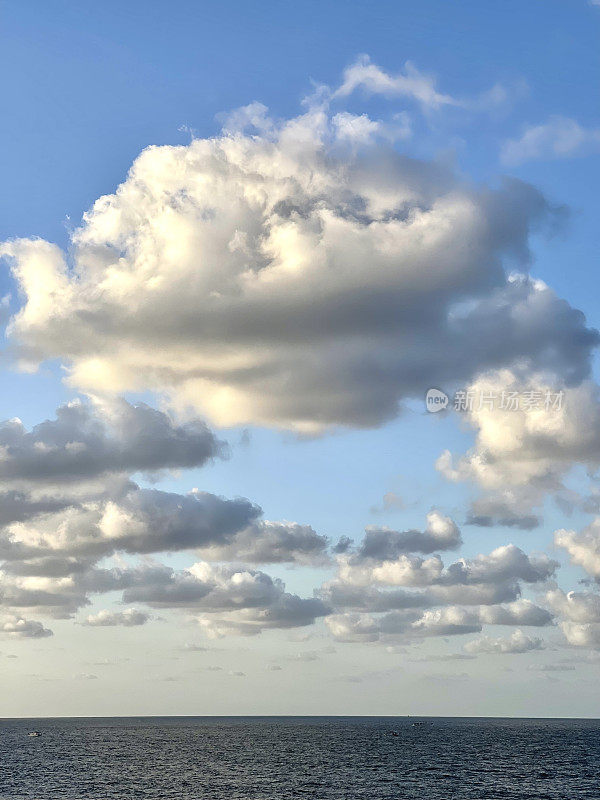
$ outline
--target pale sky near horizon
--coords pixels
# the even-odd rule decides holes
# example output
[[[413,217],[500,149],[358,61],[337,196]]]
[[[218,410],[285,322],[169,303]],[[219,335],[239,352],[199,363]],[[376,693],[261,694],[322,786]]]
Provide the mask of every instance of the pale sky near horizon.
[[[0,130],[3,188],[0,198],[0,320],[4,329],[0,404],[0,658],[3,716],[183,714],[377,714],[599,716],[597,683],[600,666],[600,433],[597,178],[600,135],[598,100],[600,8],[583,0],[263,3],[257,9],[238,2],[24,3],[0,1],[4,121]],[[424,394],[433,387],[449,396],[447,409],[428,413]]]

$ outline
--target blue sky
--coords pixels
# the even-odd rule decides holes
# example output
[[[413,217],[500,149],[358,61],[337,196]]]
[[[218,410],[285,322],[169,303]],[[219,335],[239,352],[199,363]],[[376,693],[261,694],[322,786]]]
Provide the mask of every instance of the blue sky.
[[[398,154],[452,173],[458,192],[500,187],[506,174],[535,187],[559,213],[527,236],[532,256],[530,272],[586,316],[569,341],[573,363],[588,358],[582,327],[600,328],[600,307],[597,300],[598,202],[596,190],[600,133],[597,97],[600,9],[581,0],[492,0],[488,2],[264,2],[257,8],[241,2],[68,3],[0,2],[2,88],[5,114],[0,131],[3,189],[0,199],[0,242],[37,236],[71,254],[70,269],[78,267],[71,237],[97,198],[114,193],[139,154],[150,145],[181,145],[219,135],[227,113],[257,101],[269,109],[274,128],[307,112],[306,98],[320,85],[342,87],[344,71],[365,53],[386,77],[404,75],[408,61],[451,101],[441,110],[410,97],[369,90],[366,84],[331,99],[331,114],[366,115],[389,129],[406,113],[412,134],[369,143],[371,155]],[[434,507],[461,527],[463,547],[454,557],[471,558],[512,542],[526,553],[540,551],[561,563],[559,587],[581,590],[580,581],[599,577],[552,542],[555,528],[580,530],[594,521],[584,498],[593,493],[597,454],[567,448],[558,434],[548,481],[537,472],[514,486],[525,493],[541,524],[528,530],[495,521],[487,527],[466,524],[470,507],[499,477],[474,479],[474,461],[464,468],[470,477],[452,480],[434,465],[444,449],[459,456],[482,445],[477,435],[479,420],[427,414],[419,394],[410,389],[396,418],[336,420],[305,437],[283,418],[243,415],[223,424],[200,406],[194,409],[230,444],[228,459],[177,465],[170,471],[130,470],[139,486],[184,494],[194,488],[228,498],[244,497],[261,506],[266,519],[308,524],[333,543],[345,535],[358,542],[366,526],[386,526],[396,531],[423,529],[426,514]],[[391,692],[416,699],[407,713],[461,711],[428,676],[432,660],[391,659],[386,647],[410,648],[410,643],[331,642],[321,620],[308,641],[297,643],[295,631],[268,631],[256,637],[222,639],[210,657],[222,661],[223,675],[243,670],[250,686],[234,696],[245,712],[378,713],[389,707],[376,686],[383,674]],[[130,713],[229,713],[233,695],[203,666],[188,663],[177,648],[202,636],[168,609],[168,623],[154,620],[138,628],[74,626],[69,618],[53,623],[54,637],[10,642],[30,677],[9,674],[17,696],[2,713],[59,713],[39,687],[45,672],[35,665],[43,651],[50,677],[62,687],[76,675],[98,674],[91,691],[84,677],[68,702],[67,713],[110,713],[117,707],[104,699],[133,685],[136,649],[155,661],[156,703],[135,695]],[[600,644],[578,648],[560,638],[558,615],[542,647],[505,657],[525,666],[522,679],[508,675],[484,642],[479,657],[468,663],[473,698],[468,713],[519,712],[527,692],[528,714],[544,713],[545,676],[529,692],[536,665],[581,655],[580,672],[565,673],[552,713],[588,713],[593,696],[588,671]],[[102,389],[63,380],[79,356],[75,353],[81,313],[65,314],[65,351],[48,350],[30,373],[17,370],[7,349],[2,365],[1,418],[19,417],[27,428],[54,417],[57,406],[78,396],[86,403]],[[291,563],[263,569],[285,580],[288,590],[305,597],[336,573],[333,565]],[[177,420],[187,402],[161,385],[134,381],[115,393],[165,410]],[[0,274],[0,296],[10,294],[10,313],[17,313],[33,295],[4,268]],[[266,664],[289,660],[276,701],[269,697]],[[173,658],[184,659],[172,707],[162,682]],[[89,607],[78,609],[75,620],[119,604],[120,594],[93,596]],[[466,638],[427,640],[432,659],[462,649]],[[568,120],[583,137],[555,153],[559,120]],[[129,660],[117,677],[98,665],[109,651]],[[547,137],[526,153],[522,139],[537,126],[549,126]],[[562,333],[559,305],[549,305],[547,328],[557,323],[550,351]],[[587,406],[573,418],[595,437],[596,419]],[[499,365],[489,354],[469,376],[472,381]],[[560,386],[575,387],[563,362],[551,373]],[[188,550],[170,555],[170,565],[183,570],[191,563]],[[300,700],[290,707],[285,689],[299,680]],[[532,448],[532,464],[546,458],[524,434],[522,449]],[[524,590],[532,600],[553,586],[541,582]],[[520,143],[522,158],[503,157],[509,141]],[[492,625],[482,636],[505,638],[513,631]],[[293,649],[315,653],[315,664],[293,659]],[[331,702],[312,685],[321,679],[332,688]],[[143,551],[113,558],[163,558],[167,548],[156,556]],[[524,380],[539,380],[539,364],[534,359]],[[55,336],[50,314],[39,335]],[[9,342],[29,345],[24,327]],[[498,688],[498,701],[486,700],[486,686]],[[456,385],[442,385],[450,393],[469,381],[459,375]],[[96,651],[96,667],[86,666],[89,647]],[[356,695],[346,672],[362,680]],[[102,338],[111,320],[90,331]],[[506,271],[524,266],[503,257]],[[504,442],[494,455],[502,462]],[[411,338],[397,344],[410,350]]]

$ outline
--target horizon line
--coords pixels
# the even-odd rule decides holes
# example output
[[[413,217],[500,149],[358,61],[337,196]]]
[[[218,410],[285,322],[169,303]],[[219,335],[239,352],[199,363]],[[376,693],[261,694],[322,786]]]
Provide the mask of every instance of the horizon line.
[[[580,721],[600,721],[600,716],[528,716],[498,715],[442,715],[420,714],[264,714],[134,714],[132,715],[75,715],[45,716],[0,716],[0,722],[8,721],[43,720],[84,720],[153,719],[291,719],[414,719],[461,720],[522,720],[559,721],[563,720]]]

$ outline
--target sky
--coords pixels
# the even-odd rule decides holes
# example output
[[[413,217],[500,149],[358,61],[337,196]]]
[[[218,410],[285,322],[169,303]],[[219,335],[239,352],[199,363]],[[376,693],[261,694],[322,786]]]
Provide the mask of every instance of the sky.
[[[599,716],[597,684],[600,663],[600,395],[596,354],[600,338],[600,306],[597,300],[600,6],[585,0],[491,0],[487,2],[235,2],[25,3],[0,1],[0,62],[4,116],[0,132],[0,320],[3,332],[0,404],[0,661],[4,685],[0,716],[203,714],[375,714]]]

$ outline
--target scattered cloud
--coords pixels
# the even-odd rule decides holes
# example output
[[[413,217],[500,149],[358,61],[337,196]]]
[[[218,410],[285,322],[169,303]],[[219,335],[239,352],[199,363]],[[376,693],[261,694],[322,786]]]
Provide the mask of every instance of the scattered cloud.
[[[559,562],[509,543],[469,558],[441,559],[463,544],[460,529],[451,517],[432,509],[423,529],[370,526],[359,543],[343,535],[336,544],[304,522],[265,520],[261,507],[244,497],[229,499],[196,489],[184,494],[139,486],[180,469],[202,468],[229,450],[203,420],[206,415],[219,426],[256,425],[314,434],[339,427],[366,428],[383,425],[430,386],[466,387],[475,393],[561,391],[562,407],[509,410],[473,406],[462,417],[475,433],[474,446],[459,459],[444,451],[436,466],[449,481],[474,483],[479,491],[467,515],[467,524],[531,530],[541,524],[540,508],[549,493],[566,506],[573,501],[564,481],[574,463],[593,471],[600,463],[600,394],[590,379],[590,358],[600,339],[579,311],[529,274],[531,234],[556,227],[566,215],[532,186],[510,178],[492,187],[473,184],[441,161],[408,158],[399,147],[414,134],[416,115],[498,110],[511,103],[511,92],[500,84],[468,101],[440,92],[434,79],[409,63],[392,75],[363,55],[346,69],[339,88],[319,87],[299,117],[275,120],[263,104],[251,103],[223,118],[222,133],[181,146],[152,146],[142,152],[115,193],[96,200],[64,250],[42,239],[16,239],[0,245],[24,300],[19,309],[0,299],[0,318],[9,320],[10,353],[25,370],[55,359],[64,366],[70,386],[87,393],[29,431],[17,417],[0,425],[0,600],[4,610],[0,631],[9,638],[45,638],[53,633],[29,614],[68,619],[98,596],[119,593],[118,605],[85,616],[85,627],[140,626],[153,619],[156,608],[178,613],[209,639],[309,627],[321,622],[340,643],[382,643],[394,651],[429,638],[481,634],[485,625],[518,627],[507,637],[482,636],[465,644],[465,653],[426,657],[433,661],[469,660],[479,654],[516,654],[543,649],[544,641],[520,629],[559,625],[567,646],[600,649],[600,604],[596,592],[563,593],[553,582]],[[600,147],[600,132],[555,116],[503,145],[502,160],[508,164],[586,154]],[[581,532],[558,530],[554,542],[595,581],[600,579],[600,523],[596,520]],[[334,576],[308,597],[287,590],[284,582],[259,568],[267,564],[334,568]],[[380,120],[339,107],[352,94],[401,98],[416,107]],[[168,411],[123,399],[126,392],[153,392]],[[388,491],[377,511],[406,510],[406,499]],[[312,663],[331,649],[299,651],[291,660]],[[530,588],[547,592],[536,603],[522,595]],[[205,652],[204,643],[189,643],[184,652]],[[171,553],[178,553],[178,569],[163,563]]]
[[[64,485],[73,482],[80,483],[114,474],[137,472],[153,473],[168,469],[203,466],[210,459],[225,453],[224,443],[219,441],[203,422],[197,421],[178,424],[166,414],[143,403],[132,405],[120,397],[109,400],[86,402],[76,400],[60,407],[55,420],[46,420],[28,432],[18,418],[0,424],[0,483],[5,486],[30,488],[32,484]]]
[[[53,635],[52,631],[44,627],[42,623],[32,620],[28,620],[21,617],[13,616],[3,616],[0,620],[0,633],[12,638],[35,639],[48,637]]]
[[[572,592],[565,593],[559,589],[548,591],[546,598],[548,603],[560,617],[559,624],[567,642],[573,646],[600,649],[600,595],[592,592]]]
[[[477,586],[485,584],[498,584],[520,580],[530,583],[545,581],[553,575],[559,564],[544,554],[527,555],[515,545],[509,544],[497,548],[489,554],[480,554],[471,559],[462,558],[445,568],[439,555],[424,558],[413,554],[399,554],[395,559],[379,558],[362,559],[342,556],[338,557],[339,581],[356,586],[371,586],[378,585],[416,587],[438,587],[442,589],[455,586]]]
[[[334,638],[342,642],[410,642],[420,638],[456,636],[481,632],[483,625],[531,626],[539,627],[551,624],[553,617],[548,611],[527,600],[519,600],[509,604],[473,607],[448,606],[422,611],[393,611],[383,615],[376,616],[364,613],[352,613],[336,614],[326,618],[325,622]]]
[[[403,510],[406,506],[404,499],[395,492],[389,491],[384,494],[380,505],[372,506],[370,509],[372,513],[382,513],[392,511]]]
[[[431,553],[442,550],[455,549],[462,543],[460,531],[454,521],[436,511],[431,511],[427,516],[427,526],[425,531],[412,530],[403,532],[398,532],[390,529],[373,526],[368,527],[358,551],[354,557],[354,561],[373,559],[380,561],[396,559],[399,554],[411,552]]]
[[[467,643],[464,649],[471,654],[506,654],[525,653],[530,651],[544,649],[544,642],[539,637],[531,637],[525,634],[520,630],[515,630],[510,637],[493,639],[488,637],[482,637]]]
[[[96,614],[87,616],[83,624],[87,626],[96,627],[118,626],[131,627],[143,625],[151,619],[151,615],[147,613],[133,608],[122,611],[116,611],[102,610]]]
[[[516,165],[533,160],[544,160],[575,157],[589,154],[600,150],[600,128],[596,129],[585,128],[574,120],[563,116],[553,116],[545,123],[527,126],[519,138],[506,141],[503,145],[501,151],[501,160],[508,165]]]
[[[404,72],[393,75],[387,73],[371,61],[368,55],[361,55],[353,64],[346,68],[341,86],[335,91],[333,97],[345,97],[360,89],[371,94],[380,94],[390,97],[407,97],[413,99],[426,108],[435,109],[449,105],[453,106],[460,105],[459,101],[447,95],[439,93],[435,87],[435,82],[433,78],[422,73],[410,62],[405,63]]]

